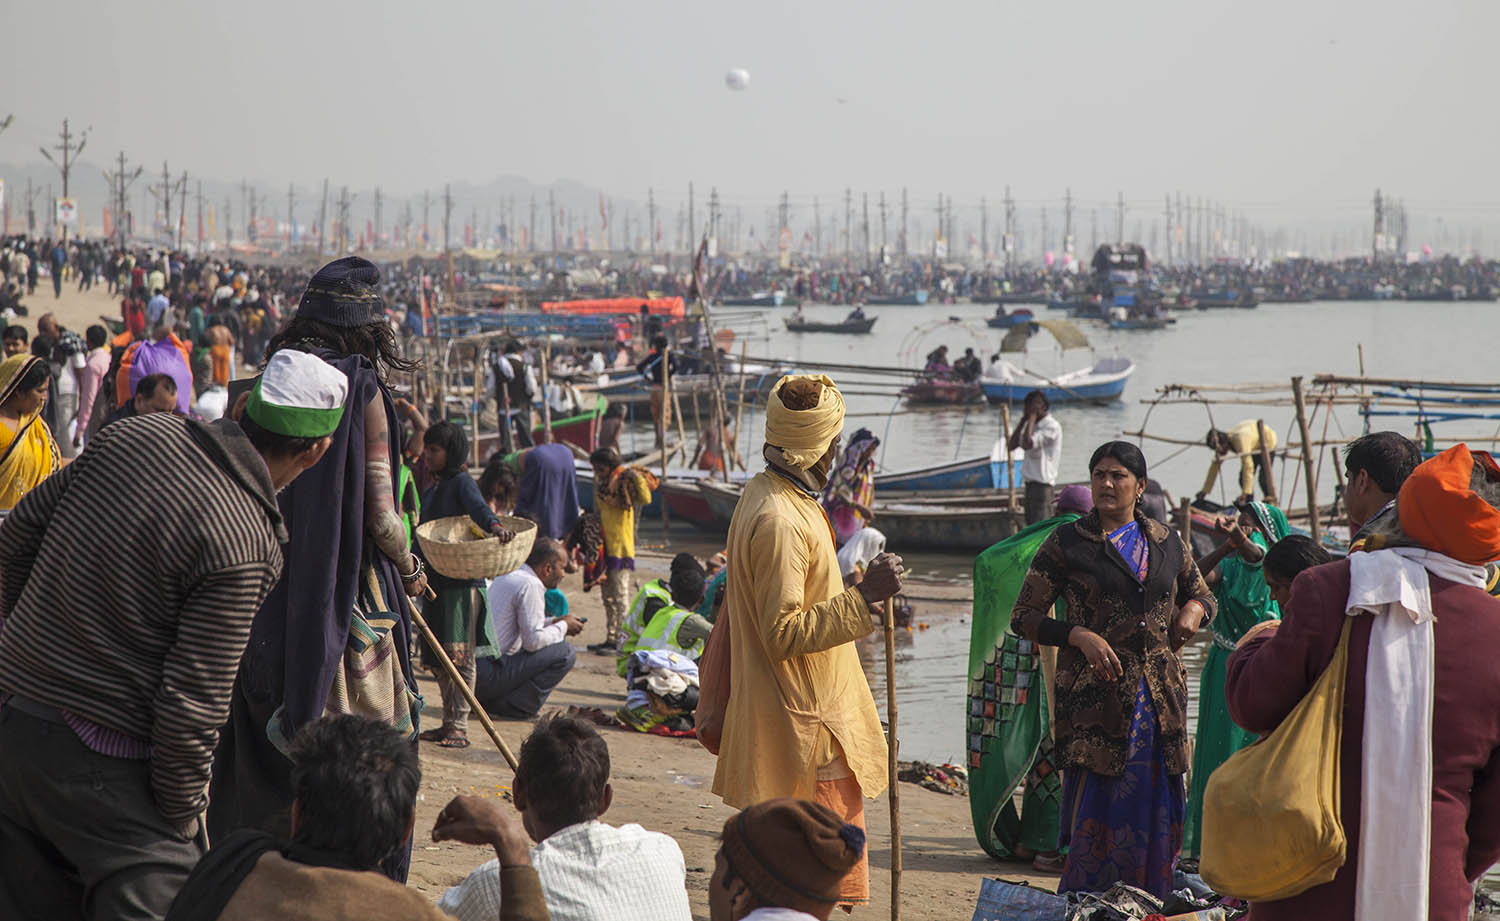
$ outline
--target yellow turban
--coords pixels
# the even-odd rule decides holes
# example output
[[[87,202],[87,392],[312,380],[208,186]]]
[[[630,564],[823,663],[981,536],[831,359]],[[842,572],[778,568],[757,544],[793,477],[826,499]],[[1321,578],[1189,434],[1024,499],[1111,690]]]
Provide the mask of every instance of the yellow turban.
[[[826,453],[830,445],[842,432],[845,410],[844,400],[833,381],[825,375],[790,375],[782,377],[773,387],[767,404],[765,439],[767,444],[780,448],[787,461],[802,469],[809,469]],[[781,396],[783,389],[791,385],[795,390],[803,381],[821,385],[815,407],[793,411],[783,404]]]

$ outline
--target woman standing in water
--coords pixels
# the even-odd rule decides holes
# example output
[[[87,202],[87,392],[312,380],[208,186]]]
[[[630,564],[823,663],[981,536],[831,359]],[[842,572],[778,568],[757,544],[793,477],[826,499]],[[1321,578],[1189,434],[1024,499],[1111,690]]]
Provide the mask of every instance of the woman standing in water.
[[[1173,868],[1181,845],[1185,803],[1183,776],[1188,768],[1185,671],[1176,652],[1216,613],[1216,602],[1178,535],[1139,511],[1148,471],[1140,449],[1125,442],[1106,442],[1089,460],[1094,510],[1076,522],[1058,527],[1037,551],[1012,613],[1012,630],[1035,643],[1060,647],[1056,683],[1056,751],[1064,769],[1060,844],[1069,848],[1058,891],[1102,891],[1120,881],[1162,897],[1170,893]],[[1049,616],[1058,598],[1066,600],[1065,620]]]

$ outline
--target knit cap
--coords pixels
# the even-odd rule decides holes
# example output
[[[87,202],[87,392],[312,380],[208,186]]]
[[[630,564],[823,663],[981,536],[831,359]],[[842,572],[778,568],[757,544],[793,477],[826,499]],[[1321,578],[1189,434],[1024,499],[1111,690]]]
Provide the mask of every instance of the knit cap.
[[[333,261],[322,267],[310,280],[299,302],[295,318],[316,320],[335,327],[358,327],[384,320],[384,303],[378,289],[381,277],[378,267],[368,260],[357,256],[348,256]]]
[[[820,914],[839,902],[841,881],[860,860],[865,848],[865,832],[857,826],[845,822],[827,806],[804,800],[784,798],[765,801],[747,808],[727,821],[722,832],[722,850],[735,874],[764,905]]]
[[[262,375],[250,393],[245,406],[245,414],[260,428],[288,437],[319,438],[329,435],[337,429],[343,414],[349,384],[345,375],[316,356],[293,349],[281,349],[271,356]]]

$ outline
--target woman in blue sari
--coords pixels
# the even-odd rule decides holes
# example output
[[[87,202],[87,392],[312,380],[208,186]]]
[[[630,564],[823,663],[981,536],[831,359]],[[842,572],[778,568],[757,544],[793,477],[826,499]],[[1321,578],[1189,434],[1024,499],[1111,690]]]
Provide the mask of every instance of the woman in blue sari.
[[[1056,681],[1055,722],[1056,756],[1063,768],[1060,845],[1069,848],[1058,891],[1102,891],[1121,881],[1163,898],[1170,893],[1174,866],[1181,846],[1185,803],[1184,775],[1187,769],[1187,688],[1178,650],[1217,612],[1216,602],[1177,533],[1141,513],[1147,470],[1139,448],[1124,442],[1110,442],[1098,448],[1089,462],[1094,510],[1076,522],[1058,527],[1037,550],[1012,613],[1012,630],[1034,643],[1059,647]],[[1059,598],[1067,602],[1063,619],[1050,616]]]

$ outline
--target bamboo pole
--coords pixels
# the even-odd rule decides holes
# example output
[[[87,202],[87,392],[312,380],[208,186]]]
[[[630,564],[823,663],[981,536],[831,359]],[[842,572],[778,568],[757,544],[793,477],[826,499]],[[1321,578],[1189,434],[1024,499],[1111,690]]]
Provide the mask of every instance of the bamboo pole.
[[[900,817],[897,719],[898,713],[895,672],[894,598],[887,598],[884,603],[884,623],[883,628],[886,657],[886,681],[888,724],[888,783],[891,843],[891,921],[900,921],[900,884],[902,869]]]
[[[484,708],[468,684],[463,678],[421,614],[412,606],[411,612],[413,621],[418,627],[429,647],[434,651],[450,680],[460,689],[474,714],[513,771],[518,770],[518,760],[500,736]],[[436,599],[436,594],[430,587],[427,592],[428,599]]]
[[[550,370],[550,338],[544,336],[542,342],[541,381],[542,393],[541,392],[543,429],[542,444],[550,443],[552,439],[550,400],[548,395]],[[528,418],[527,425],[531,424]]]
[[[1344,476],[1344,468],[1340,461],[1339,451],[1337,447],[1330,447],[1331,465],[1336,479],[1337,491],[1332,507],[1335,516],[1341,504],[1346,505],[1346,486]]]
[[[1321,527],[1319,519],[1317,501],[1317,487],[1312,457],[1310,453],[1303,451],[1303,461],[1307,478],[1307,487],[1309,518],[1309,530],[1313,541],[1319,541],[1321,537]],[[1308,444],[1310,440],[1306,416],[1302,376],[1296,376],[1291,378],[1297,421],[1301,438],[1304,445]]]
[[[748,458],[741,460],[739,453],[741,422],[745,403],[744,390],[746,376],[745,365],[746,343],[742,341],[741,346],[738,382],[738,386],[736,394],[736,409],[734,433],[735,448],[734,455],[736,462],[742,471],[748,469]]]
[[[671,361],[671,347],[669,343],[663,352],[661,364],[661,376],[663,392],[661,406],[656,422],[658,445],[661,451],[660,481],[664,486],[667,481],[668,461],[672,453],[667,450],[666,437],[667,433],[666,416],[672,409],[672,396],[670,367]],[[670,523],[668,503],[665,496],[661,496],[661,513],[664,536],[669,530]]]
[[[1012,454],[1009,445],[1009,440],[1012,432],[1009,402],[1002,404],[1001,408],[1003,432],[1002,441],[1002,463],[1007,486],[1007,503],[1012,526],[1012,534],[1018,530],[1016,511],[1016,490],[1013,473]]]
[[[481,387],[482,376],[480,364],[481,360],[481,351],[476,347],[472,370],[471,435],[471,464],[477,468],[481,464],[479,447],[480,435],[479,431],[480,423]]]
[[[1192,524],[1191,513],[1192,501],[1185,497],[1181,500],[1180,509],[1181,520],[1179,525],[1181,537],[1189,557],[1192,558]]]

